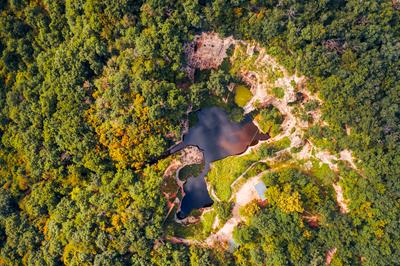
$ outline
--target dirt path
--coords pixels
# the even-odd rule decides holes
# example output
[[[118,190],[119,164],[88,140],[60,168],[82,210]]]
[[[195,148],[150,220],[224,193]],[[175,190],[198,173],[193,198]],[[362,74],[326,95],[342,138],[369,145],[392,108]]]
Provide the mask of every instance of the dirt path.
[[[302,94],[300,102],[296,102],[296,106],[303,108],[306,103],[311,101],[323,104],[321,99],[306,89],[306,76],[291,75],[272,57],[267,54],[265,49],[257,45],[228,37],[224,39],[213,33],[204,33],[196,36],[194,42],[185,47],[189,62],[186,70],[191,78],[195,68],[205,69],[218,68],[227,56],[226,52],[229,46],[244,45],[247,56],[253,56],[255,51],[259,52],[254,64],[254,69],[240,69],[240,77],[251,89],[253,96],[243,109],[246,114],[255,109],[256,103],[265,106],[270,104],[277,108],[285,118],[281,126],[282,130],[280,134],[265,141],[260,141],[257,145],[250,147],[240,156],[244,156],[264,143],[271,143],[287,137],[291,140],[291,146],[285,149],[286,153],[291,147],[303,147],[300,152],[292,154],[296,160],[308,160],[312,158],[327,164],[333,171],[338,172],[338,161],[344,161],[359,174],[365,177],[357,167],[349,150],[341,151],[339,157],[317,147],[304,137],[304,132],[312,125],[327,125],[321,118],[320,107],[306,113],[314,119],[311,123],[301,119],[292,103],[298,100],[297,95]],[[217,242],[226,242],[232,239],[233,230],[242,220],[239,213],[239,209],[258,197],[253,185],[260,181],[265,171],[247,180],[236,193],[232,194],[231,200],[236,199],[232,212],[232,217],[215,233],[210,235],[203,244],[212,246]],[[345,213],[349,211],[347,206],[348,202],[343,195],[343,191],[338,183],[332,184],[337,195],[337,201],[341,211]],[[284,75],[272,80],[268,79],[268,74],[262,72],[264,68],[280,71]],[[278,87],[283,89],[285,93],[284,97],[280,99],[270,93],[272,87]],[[234,187],[242,178],[257,162],[250,165],[230,186]],[[186,244],[200,244],[189,240],[175,238],[174,241],[182,241]],[[211,189],[210,194],[218,201],[215,192]],[[217,226],[220,221],[216,221],[213,226]]]
[[[255,165],[260,162],[261,162],[263,161],[259,161],[252,163],[245,171],[241,173],[241,175],[237,177],[235,181],[229,186],[232,188],[234,188],[236,184],[237,183],[241,180],[246,173]],[[232,194],[230,198],[230,202],[232,200],[234,195]]]
[[[239,223],[243,221],[243,220],[239,213],[239,209],[249,203],[254,199],[258,199],[258,195],[254,187],[257,183],[261,181],[261,176],[267,171],[264,171],[256,176],[249,179],[246,183],[242,185],[240,189],[235,193],[233,195],[236,199],[234,206],[232,210],[232,218],[229,219],[220,230],[215,233],[210,235],[205,241],[209,246],[213,246],[217,242],[227,242],[232,239],[232,235],[235,228]]]
[[[289,75],[287,71],[270,56],[266,53],[265,49],[258,47],[259,55],[255,62],[255,70],[248,71],[242,68],[241,77],[250,87],[254,97],[244,107],[245,114],[255,110],[256,103],[263,106],[272,105],[278,109],[285,117],[285,119],[281,126],[282,132],[273,138],[267,140],[249,148],[243,155],[250,153],[252,149],[256,149],[264,143],[271,143],[287,137],[291,140],[291,147],[300,147],[305,143],[303,148],[300,153],[294,154],[294,157],[300,160],[308,160],[312,157],[326,164],[335,172],[339,172],[338,161],[343,161],[347,162],[349,166],[362,176],[365,177],[355,164],[350,150],[342,150],[339,157],[331,154],[327,151],[316,147],[308,140],[303,140],[304,131],[310,127],[310,123],[299,118],[295,113],[294,107],[290,104],[297,100],[296,94],[301,93],[302,99],[300,103],[295,105],[301,106],[308,102],[317,102],[321,105],[324,102],[316,95],[311,94],[306,88],[306,76]],[[344,197],[342,188],[339,183],[334,183],[333,186],[336,193],[337,202],[341,212],[346,213],[350,210],[347,208],[348,201]],[[278,78],[275,81],[265,80],[260,65],[268,67],[271,69],[278,69],[283,73],[283,77]],[[312,124],[326,125],[321,119],[322,112],[318,108],[308,113],[313,119]],[[270,87],[279,87],[283,89],[285,94],[281,100],[268,93]],[[247,55],[252,56],[255,48],[248,43],[242,42],[241,45],[247,45]],[[241,175],[234,183],[234,184],[240,179]]]

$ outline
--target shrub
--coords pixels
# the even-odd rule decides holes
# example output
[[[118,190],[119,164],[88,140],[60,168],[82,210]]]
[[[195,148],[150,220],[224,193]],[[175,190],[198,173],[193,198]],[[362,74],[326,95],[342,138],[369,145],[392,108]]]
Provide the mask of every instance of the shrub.
[[[274,87],[273,89],[272,87],[272,92],[277,98],[281,99],[283,98],[285,94],[284,90],[280,87]]]
[[[310,102],[305,103],[304,107],[307,112],[315,110],[317,107],[318,109],[319,104],[318,101],[314,100],[312,101],[308,101]]]
[[[280,133],[280,128],[281,124],[284,120],[282,115],[277,108],[276,108],[271,105],[266,108],[261,110],[260,113],[256,116],[256,120],[258,123],[261,130],[265,133],[269,133],[271,137],[275,136]]]
[[[222,201],[220,202],[216,202],[215,205],[215,209],[217,213],[221,223],[225,223],[230,217],[231,215],[232,205],[230,202]]]
[[[191,165],[187,165],[180,170],[179,173],[179,179],[181,179],[183,181],[192,176],[194,177],[199,176],[204,167],[203,164],[193,164]]]

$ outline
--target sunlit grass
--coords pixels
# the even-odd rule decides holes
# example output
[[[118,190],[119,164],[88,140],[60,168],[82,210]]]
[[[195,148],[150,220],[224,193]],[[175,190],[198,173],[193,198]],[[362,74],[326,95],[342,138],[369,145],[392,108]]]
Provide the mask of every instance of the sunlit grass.
[[[216,213],[215,210],[211,210],[211,211],[204,213],[202,217],[201,216],[202,230],[203,228],[202,232],[204,236],[208,236],[212,231],[212,227],[216,217]]]
[[[210,182],[214,189],[216,194],[219,199],[225,201],[229,201],[232,193],[230,185],[250,166],[250,165],[258,160],[258,155],[252,153],[247,155],[241,156],[234,156],[228,157],[224,159],[213,163],[210,171],[206,178]]]
[[[246,105],[249,102],[253,95],[252,94],[250,90],[246,87],[242,85],[238,85],[235,90],[235,102],[238,106],[242,107]]]

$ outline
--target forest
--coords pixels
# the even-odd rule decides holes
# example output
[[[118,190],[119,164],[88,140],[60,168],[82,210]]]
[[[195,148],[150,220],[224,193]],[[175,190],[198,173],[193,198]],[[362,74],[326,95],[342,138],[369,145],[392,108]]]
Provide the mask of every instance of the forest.
[[[117,0],[5,0],[0,3],[0,265],[323,265],[326,251],[334,245],[338,250],[331,265],[399,265],[400,260],[400,2],[394,1],[320,0],[316,1],[262,0]],[[314,126],[307,131],[307,138],[334,153],[347,148],[353,151],[363,176],[345,170],[340,182],[350,202],[348,214],[338,213],[331,193],[322,184],[296,169],[282,169],[264,176],[270,205],[261,210],[255,209],[246,224],[241,224],[233,234],[239,248],[232,253],[220,248],[171,243],[165,239],[164,217],[168,210],[167,203],[160,190],[168,160],[164,158],[168,148],[180,139],[188,112],[222,99],[231,100],[230,114],[240,120],[239,106],[231,102],[234,97],[227,87],[235,78],[223,69],[198,72],[191,81],[183,70],[186,63],[184,47],[197,33],[212,31],[222,36],[258,42],[288,70],[306,76],[308,89],[323,99],[322,113],[326,126]],[[260,112],[261,126],[275,134],[280,130],[266,120],[283,121],[278,112]],[[317,228],[302,219],[304,213],[319,214],[324,225]],[[279,98],[282,92],[277,88],[273,91]]]

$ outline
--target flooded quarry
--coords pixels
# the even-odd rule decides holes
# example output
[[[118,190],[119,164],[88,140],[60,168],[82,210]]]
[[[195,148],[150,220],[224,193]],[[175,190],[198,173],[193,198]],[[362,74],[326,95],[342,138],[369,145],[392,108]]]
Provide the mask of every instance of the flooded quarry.
[[[210,169],[210,163],[214,161],[220,160],[228,156],[237,155],[243,153],[250,146],[257,144],[259,140],[265,140],[269,138],[268,134],[261,133],[257,127],[252,121],[251,117],[247,116],[239,123],[230,120],[227,114],[223,109],[216,107],[211,107],[197,111],[198,122],[192,127],[190,127],[188,133],[183,136],[182,142],[172,147],[171,152],[172,154],[188,146],[196,146],[201,149],[204,154],[204,167],[200,175],[188,178],[184,185],[184,189],[185,195],[182,200],[180,210],[177,214],[178,218],[183,218],[190,214],[191,210],[210,206],[214,203],[208,192],[205,177]]]

